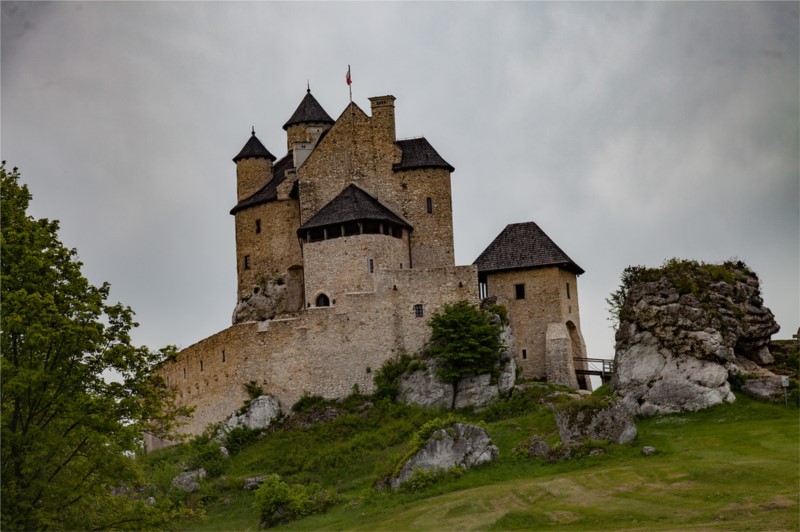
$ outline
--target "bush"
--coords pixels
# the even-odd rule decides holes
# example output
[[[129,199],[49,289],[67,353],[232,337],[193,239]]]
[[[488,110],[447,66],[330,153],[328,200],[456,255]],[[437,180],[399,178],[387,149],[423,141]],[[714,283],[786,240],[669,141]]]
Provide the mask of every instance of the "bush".
[[[261,525],[270,527],[316,513],[324,513],[336,500],[336,494],[331,490],[325,490],[317,484],[304,485],[298,484],[289,485],[283,481],[278,474],[270,474],[255,492],[254,506],[261,514]]]
[[[325,405],[328,401],[326,401],[323,397],[316,395],[311,395],[306,392],[291,408],[293,412],[297,413],[312,409],[316,407]]]
[[[441,361],[441,365],[438,371],[439,376],[444,382],[455,383],[464,376],[474,374],[491,373],[497,375],[500,352],[504,347],[500,338],[502,327],[498,324],[493,322],[491,314],[476,307],[464,300],[453,305],[445,305],[443,311],[434,315],[429,322],[432,329],[431,342],[426,351],[426,355]]]
[[[248,445],[257,439],[262,435],[262,431],[257,429],[252,429],[245,427],[234,427],[225,435],[225,446],[231,456],[239,453]]]

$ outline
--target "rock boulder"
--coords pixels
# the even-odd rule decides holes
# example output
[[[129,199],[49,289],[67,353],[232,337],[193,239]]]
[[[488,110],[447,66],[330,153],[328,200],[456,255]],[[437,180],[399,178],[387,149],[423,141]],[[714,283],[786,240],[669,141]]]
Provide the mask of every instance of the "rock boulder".
[[[770,337],[779,329],[771,312],[763,306],[757,277],[741,262],[709,265],[688,261],[670,261],[659,269],[637,269],[620,308],[620,322],[616,336],[615,374],[612,380],[613,390],[633,412],[640,415],[649,415],[698,410],[735,399],[727,380],[729,372],[738,372],[737,355],[758,363],[766,363],[772,360],[767,347]]]
[[[281,409],[278,400],[271,396],[267,395],[262,395],[251,400],[244,412],[232,414],[222,425],[227,431],[237,427],[241,427],[251,429],[262,429],[266,428],[277,418],[281,416]]]
[[[585,407],[579,403],[569,406],[555,409],[555,418],[561,440],[565,446],[573,446],[582,444],[585,440],[598,441],[605,440],[611,443],[622,444],[632,441],[637,436],[637,430],[630,409],[618,402],[613,402],[608,405],[600,408]]]
[[[201,468],[196,470],[186,471],[176,476],[172,479],[171,484],[174,488],[182,490],[189,493],[194,492],[200,489],[199,481],[204,479],[206,477],[206,473],[205,469]]]
[[[452,427],[435,431],[422,448],[410,459],[406,462],[397,476],[391,479],[390,483],[393,488],[397,488],[413,475],[414,470],[432,470],[436,472],[444,472],[456,466],[467,468],[483,463],[496,460],[499,455],[499,450],[492,442],[485,430],[476,426],[458,423],[454,423]]]

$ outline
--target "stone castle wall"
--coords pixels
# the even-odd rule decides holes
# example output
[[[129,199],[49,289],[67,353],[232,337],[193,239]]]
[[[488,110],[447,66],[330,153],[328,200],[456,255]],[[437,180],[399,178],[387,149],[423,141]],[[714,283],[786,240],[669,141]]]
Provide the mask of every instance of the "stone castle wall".
[[[303,244],[303,249],[305,264],[305,279],[306,301],[313,306],[319,293],[325,293],[332,301],[345,292],[374,292],[374,276],[381,270],[409,268],[409,255],[408,232],[404,230],[402,238],[379,234],[362,234]],[[372,260],[372,272],[370,272],[370,260]]]
[[[580,336],[579,309],[577,299],[577,279],[575,275],[555,267],[490,273],[487,277],[488,296],[497,296],[497,302],[508,309],[510,323],[515,337],[517,362],[525,378],[545,378],[548,374],[546,351],[546,341],[549,324],[558,324],[566,329],[566,323],[572,322]],[[515,285],[522,283],[525,287],[525,299],[516,299]],[[570,286],[570,298],[567,298],[567,282]],[[583,342],[582,337],[575,342]]]
[[[431,335],[426,321],[432,314],[441,310],[444,304],[464,300],[477,303],[477,273],[473,265],[425,270],[406,270],[378,271],[375,276],[376,291],[371,293],[346,293],[338,296],[335,306],[315,308],[269,321],[244,323],[232,326],[181,351],[175,361],[162,367],[160,373],[177,392],[179,405],[195,405],[196,413],[181,430],[187,433],[198,434],[210,424],[222,421],[239,408],[247,397],[243,385],[253,380],[268,394],[275,396],[286,410],[305,393],[331,398],[346,397],[356,386],[367,394],[373,390],[374,372],[388,359],[401,353],[419,352]],[[418,304],[423,305],[423,316],[418,318],[413,307]]]
[[[283,201],[274,201],[237,212],[235,219],[238,283],[238,299],[251,295],[254,288],[262,286],[266,280],[275,279],[285,274],[290,266],[302,263],[300,244],[296,233],[299,223],[299,206],[296,200],[287,199]],[[250,268],[245,267],[245,258],[249,254]]]

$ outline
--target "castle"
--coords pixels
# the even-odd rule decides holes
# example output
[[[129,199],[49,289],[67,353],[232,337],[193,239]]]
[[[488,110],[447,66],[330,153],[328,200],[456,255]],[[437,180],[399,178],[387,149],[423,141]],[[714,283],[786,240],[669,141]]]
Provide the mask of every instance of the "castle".
[[[421,350],[431,335],[427,319],[446,305],[465,300],[478,305],[485,297],[495,297],[508,311],[517,362],[523,376],[586,389],[588,382],[576,376],[573,357],[586,356],[580,328],[577,277],[584,272],[533,222],[508,225],[472,265],[456,266],[454,259],[450,166],[425,138],[395,139],[395,96],[370,97],[371,116],[352,101],[334,121],[309,91],[283,127],[287,134],[287,154],[278,160],[256,137],[255,130],[235,158],[238,202],[230,212],[235,218],[238,295],[232,326],[180,351],[175,359],[163,364],[158,371],[176,391],[178,404],[195,406],[194,416],[181,430],[195,435],[239,409],[248,396],[243,385],[253,382],[288,408],[305,393],[340,399],[356,389],[368,394],[373,388],[373,373],[389,358]]]

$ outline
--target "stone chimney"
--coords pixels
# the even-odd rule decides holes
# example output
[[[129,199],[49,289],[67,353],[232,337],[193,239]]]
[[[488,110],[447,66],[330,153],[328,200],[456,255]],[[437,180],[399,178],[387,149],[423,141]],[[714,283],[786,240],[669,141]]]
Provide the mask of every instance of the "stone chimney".
[[[380,144],[392,144],[396,141],[395,120],[394,105],[395,97],[391,95],[370,97],[372,118],[371,119],[374,137],[375,141]]]

